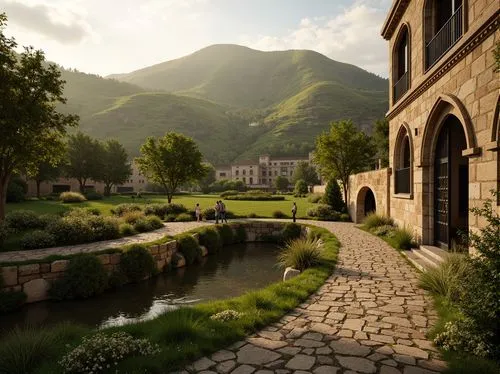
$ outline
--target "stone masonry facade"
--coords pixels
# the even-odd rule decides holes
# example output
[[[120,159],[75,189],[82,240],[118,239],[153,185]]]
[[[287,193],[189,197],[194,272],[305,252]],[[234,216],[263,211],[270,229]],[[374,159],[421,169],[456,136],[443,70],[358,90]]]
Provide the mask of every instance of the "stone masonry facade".
[[[500,14],[498,0],[463,0],[454,14],[460,20],[461,34],[457,41],[432,64],[428,64],[429,45],[426,38],[432,19],[432,8],[443,5],[430,0],[395,0],[382,30],[383,37],[389,41],[390,75],[390,107],[386,116],[389,121],[389,155],[390,163],[388,171],[387,186],[381,186],[382,181],[376,172],[358,174],[351,177],[351,191],[350,200],[351,212],[357,212],[357,204],[362,203],[357,195],[364,186],[387,192],[381,194],[373,191],[377,197],[377,212],[390,215],[398,225],[412,227],[419,242],[432,245],[436,234],[435,210],[436,198],[435,178],[438,137],[445,121],[452,116],[459,121],[465,136],[466,145],[460,153],[467,160],[468,208],[478,207],[491,196],[490,191],[499,188],[500,170],[499,151],[500,147],[499,102],[500,76],[496,70],[493,51],[500,42],[499,20]],[[396,191],[396,170],[400,165],[402,141],[405,137],[409,143],[408,169],[409,173],[409,190],[402,193]],[[396,97],[398,75],[395,69],[401,69],[395,59],[401,44],[401,35],[407,32],[404,52],[407,58],[404,77],[407,87]],[[470,212],[468,218],[468,228],[475,230],[484,225]],[[451,19],[442,27],[458,27],[458,21]],[[448,205],[457,204],[458,197],[450,195]]]

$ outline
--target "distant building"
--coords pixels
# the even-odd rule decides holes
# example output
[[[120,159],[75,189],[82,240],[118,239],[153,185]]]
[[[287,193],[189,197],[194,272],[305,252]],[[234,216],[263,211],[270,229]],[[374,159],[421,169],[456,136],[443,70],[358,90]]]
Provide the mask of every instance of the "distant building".
[[[242,180],[248,187],[261,188],[270,188],[274,187],[275,179],[279,176],[285,177],[291,182],[295,168],[299,162],[305,162],[309,164],[311,161],[311,155],[308,157],[276,157],[274,158],[269,155],[261,155],[257,161],[242,161],[229,165],[220,165],[215,167],[216,171],[216,180]]]

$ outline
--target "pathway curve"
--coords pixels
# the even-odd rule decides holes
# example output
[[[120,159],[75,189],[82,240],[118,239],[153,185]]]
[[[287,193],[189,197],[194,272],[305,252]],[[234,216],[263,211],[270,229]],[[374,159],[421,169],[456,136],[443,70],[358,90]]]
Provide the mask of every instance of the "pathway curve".
[[[78,253],[84,253],[93,252],[109,248],[115,248],[136,243],[146,243],[160,239],[167,235],[173,236],[198,227],[215,224],[212,222],[172,222],[165,223],[163,228],[154,231],[117,239],[76,245],[65,246],[31,250],[0,252],[0,262],[9,262],[42,259],[51,255],[68,255]]]
[[[336,373],[431,374],[443,371],[446,363],[438,359],[440,355],[424,335],[437,316],[431,306],[431,300],[417,285],[417,272],[388,244],[348,223],[316,222],[314,224],[328,229],[336,235],[342,244],[336,270],[323,286],[303,304],[274,324],[252,336],[212,355],[201,359],[188,366],[182,373],[225,374],[331,374]]]

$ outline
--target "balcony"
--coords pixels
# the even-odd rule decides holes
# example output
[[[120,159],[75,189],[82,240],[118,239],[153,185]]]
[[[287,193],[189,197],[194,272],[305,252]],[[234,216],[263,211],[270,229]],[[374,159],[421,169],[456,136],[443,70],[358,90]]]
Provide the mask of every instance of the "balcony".
[[[405,72],[398,81],[393,87],[393,103],[395,103],[408,91],[409,85],[409,73]]]
[[[395,172],[395,193],[398,194],[398,193],[405,194],[409,194],[411,193],[410,186],[410,167],[406,167],[408,168],[397,169]]]
[[[460,6],[434,36],[426,46],[426,67],[427,69],[434,65],[461,37],[463,33],[463,15],[462,6]]]

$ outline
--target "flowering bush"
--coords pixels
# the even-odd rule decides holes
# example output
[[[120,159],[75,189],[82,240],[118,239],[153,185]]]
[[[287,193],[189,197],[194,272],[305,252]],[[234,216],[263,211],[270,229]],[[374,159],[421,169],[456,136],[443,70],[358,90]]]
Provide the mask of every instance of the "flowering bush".
[[[62,358],[59,364],[62,366],[65,373],[99,373],[107,371],[113,367],[117,366],[119,362],[129,357],[136,356],[152,356],[160,353],[160,349],[158,345],[150,342],[146,339],[137,339],[124,332],[117,332],[110,335],[99,333],[90,337],[84,337],[82,343]]]
[[[209,318],[216,321],[225,322],[236,320],[242,317],[245,314],[229,309],[228,309],[213,315]]]
[[[64,203],[78,203],[83,202],[87,200],[84,195],[78,192],[73,192],[67,191],[69,192],[64,192],[60,194],[59,199]]]

